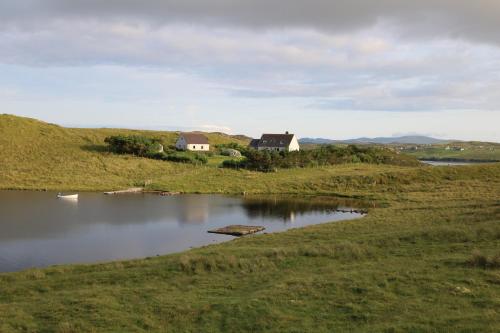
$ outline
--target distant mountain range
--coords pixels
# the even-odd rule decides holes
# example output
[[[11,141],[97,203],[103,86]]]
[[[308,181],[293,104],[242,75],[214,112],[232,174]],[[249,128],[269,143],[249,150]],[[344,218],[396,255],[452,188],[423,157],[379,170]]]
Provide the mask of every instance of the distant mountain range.
[[[367,137],[353,139],[343,140],[335,140],[320,138],[302,138],[298,141],[302,144],[334,144],[338,143],[357,144],[421,144],[435,144],[446,143],[454,140],[445,140],[424,136],[401,136],[399,137],[387,137],[365,138]]]

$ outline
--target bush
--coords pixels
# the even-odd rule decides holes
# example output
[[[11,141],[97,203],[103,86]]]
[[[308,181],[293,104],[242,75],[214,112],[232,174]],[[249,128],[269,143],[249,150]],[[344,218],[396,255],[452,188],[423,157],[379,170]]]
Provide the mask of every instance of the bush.
[[[160,140],[158,139],[135,135],[129,136],[113,136],[105,138],[105,142],[108,143],[110,150],[115,153],[122,154],[131,154],[139,156],[143,156],[154,153],[159,152],[161,148]]]
[[[208,161],[207,157],[203,155],[199,154],[188,153],[184,153],[174,152],[176,153],[164,154],[162,160],[182,163],[201,164],[206,164]]]
[[[234,142],[230,142],[232,143],[223,144],[219,144],[215,145],[215,147],[219,152],[219,154],[226,156],[231,156],[226,154],[232,150],[235,150],[239,152],[244,156],[249,149],[250,148],[246,147]]]
[[[226,160],[224,161],[223,161],[222,165],[224,168],[228,168],[237,169],[244,167],[243,165],[242,167],[242,161],[234,160]]]
[[[105,139],[105,142],[109,144],[110,151],[120,154],[132,154],[137,156],[160,160],[184,163],[201,164],[205,164],[209,161],[205,155],[188,152],[177,152],[173,150],[160,151],[162,147],[158,139],[151,138],[140,136],[112,136]]]
[[[415,166],[420,164],[415,158],[406,156],[401,156],[388,149],[372,147],[361,147],[352,145],[345,147],[330,146],[322,146],[316,149],[288,152],[282,151],[280,152],[272,151],[249,149],[244,150],[245,160],[237,162],[231,162],[227,161],[223,163],[223,167],[232,168],[243,168],[266,172],[275,170],[278,168],[298,168],[329,165],[347,163],[358,163],[389,164]]]

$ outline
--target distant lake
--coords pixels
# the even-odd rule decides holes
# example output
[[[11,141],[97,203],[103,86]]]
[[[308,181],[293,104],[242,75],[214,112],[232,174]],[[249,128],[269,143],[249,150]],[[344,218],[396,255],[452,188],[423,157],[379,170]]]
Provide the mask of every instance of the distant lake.
[[[313,224],[358,218],[361,214],[335,211],[338,208],[348,209],[346,204],[330,199],[306,199],[275,197],[232,197],[217,195],[192,195],[164,196],[149,194],[135,194],[107,196],[99,193],[81,193],[78,201],[69,201],[56,198],[56,192],[0,191],[0,272],[15,271],[33,267],[43,267],[55,264],[86,263],[146,257],[182,251],[190,248],[228,240],[235,237],[225,235],[209,234],[207,230],[232,224],[259,225],[266,227],[266,232],[276,232]]]
[[[483,164],[486,162],[477,162],[463,161],[465,162],[457,161],[435,161],[421,160],[422,163],[431,165],[436,166],[449,166],[468,165],[472,165]]]

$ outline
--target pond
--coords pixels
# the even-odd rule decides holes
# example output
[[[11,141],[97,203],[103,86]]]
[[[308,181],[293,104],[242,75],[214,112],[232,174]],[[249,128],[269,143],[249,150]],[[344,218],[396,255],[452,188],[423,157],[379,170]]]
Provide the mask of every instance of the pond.
[[[463,161],[438,161],[424,160],[420,160],[422,163],[431,165],[436,166],[451,166],[470,165],[474,165],[487,163],[485,162]]]
[[[190,195],[162,196],[150,194],[135,194],[108,196],[98,193],[81,193],[78,201],[56,199],[56,192],[0,191],[0,272],[15,271],[33,267],[44,267],[56,264],[87,263],[152,256],[178,252],[194,247],[230,240],[232,236],[206,233],[208,230],[233,224],[265,226],[267,232],[276,232],[313,224],[358,218],[362,214],[339,210],[349,210],[350,206],[344,202],[338,202],[331,198],[235,197],[216,195]]]

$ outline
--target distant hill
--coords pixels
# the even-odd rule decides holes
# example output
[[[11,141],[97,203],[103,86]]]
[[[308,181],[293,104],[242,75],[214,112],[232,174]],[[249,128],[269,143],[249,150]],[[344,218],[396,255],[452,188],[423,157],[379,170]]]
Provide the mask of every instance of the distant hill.
[[[298,141],[303,144],[335,144],[339,143],[350,144],[367,144],[371,143],[376,144],[437,144],[449,142],[454,140],[443,140],[425,136],[403,136],[399,137],[384,137],[368,138],[364,137],[360,138],[344,140],[335,140],[320,138],[302,138]]]

